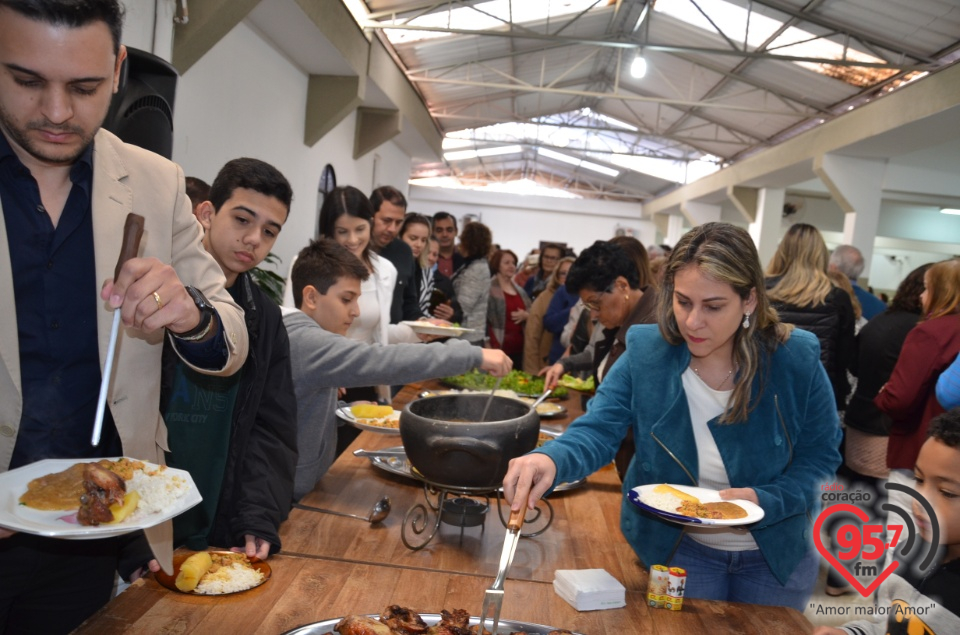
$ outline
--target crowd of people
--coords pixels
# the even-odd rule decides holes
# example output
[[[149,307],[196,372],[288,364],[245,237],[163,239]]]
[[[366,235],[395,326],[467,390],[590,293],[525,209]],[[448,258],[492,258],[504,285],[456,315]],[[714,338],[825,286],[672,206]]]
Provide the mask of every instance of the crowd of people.
[[[496,245],[489,227],[439,211],[431,217],[410,211],[400,189],[382,185],[368,195],[353,186],[337,187],[323,199],[318,230],[291,263],[282,307],[258,287],[251,272],[266,259],[288,219],[294,191],[282,173],[261,159],[237,158],[223,165],[210,185],[101,129],[126,53],[121,43],[122,9],[113,0],[0,0],[0,244],[3,335],[0,339],[0,470],[12,470],[42,459],[125,455],[189,470],[205,502],[165,526],[96,541],[66,541],[0,529],[0,631],[67,633],[109,600],[116,573],[130,581],[168,561],[172,547],[229,547],[264,560],[281,548],[279,530],[294,503],[313,489],[352,437],[334,414],[340,400],[390,400],[392,386],[479,369],[501,377],[515,367],[543,375],[551,388],[568,372],[591,376],[598,390],[579,419],[558,440],[512,461],[503,489],[513,508],[532,507],[558,483],[575,481],[615,460],[625,491],[642,484],[675,483],[718,489],[722,498],[748,500],[764,509],[764,522],[741,529],[686,529],[623,502],[621,528],[642,563],[686,567],[688,597],[805,607],[822,563],[810,538],[823,484],[838,478],[879,487],[887,480],[922,491],[940,527],[941,556],[931,571],[891,576],[888,597],[935,602],[938,633],[958,632],[960,526],[960,258],[922,266],[903,279],[889,307],[857,283],[865,267],[861,253],[848,244],[829,251],[815,226],[793,224],[765,269],[747,231],[726,223],[706,223],[685,234],[673,249],[623,236],[595,243],[578,255],[565,245],[542,241],[523,258]],[[100,443],[89,444],[111,318],[117,309],[123,326]],[[114,272],[125,215],[133,210],[146,218],[142,249]],[[404,323],[424,320],[463,327],[464,337],[437,341]],[[928,511],[891,494],[889,501],[915,510],[922,540],[935,540]],[[858,622],[843,632],[867,632],[872,626]],[[844,594],[842,581],[830,580],[833,593]]]

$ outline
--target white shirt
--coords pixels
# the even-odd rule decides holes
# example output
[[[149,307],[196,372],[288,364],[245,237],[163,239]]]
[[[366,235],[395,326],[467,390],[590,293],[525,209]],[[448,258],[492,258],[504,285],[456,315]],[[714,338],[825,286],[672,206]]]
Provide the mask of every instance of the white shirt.
[[[697,450],[699,473],[698,486],[716,490],[730,488],[729,479],[718,448],[707,423],[722,414],[733,391],[717,391],[708,386],[689,366],[682,375],[682,382],[687,399]],[[720,529],[689,526],[686,530],[692,539],[711,548],[726,551],[754,550],[758,548],[750,532],[741,529],[729,528]]]

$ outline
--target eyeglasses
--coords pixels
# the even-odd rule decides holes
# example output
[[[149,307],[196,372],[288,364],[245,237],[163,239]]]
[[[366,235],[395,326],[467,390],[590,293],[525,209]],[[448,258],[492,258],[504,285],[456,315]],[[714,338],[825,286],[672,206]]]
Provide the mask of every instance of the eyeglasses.
[[[588,310],[595,312],[599,312],[600,308],[600,304],[602,301],[602,296],[611,292],[613,288],[612,284],[603,291],[599,293],[597,297],[590,301],[585,301],[581,300],[582,305]]]
[[[556,256],[541,255],[541,260],[546,261],[552,261],[550,262],[556,261],[560,259],[560,257]]]

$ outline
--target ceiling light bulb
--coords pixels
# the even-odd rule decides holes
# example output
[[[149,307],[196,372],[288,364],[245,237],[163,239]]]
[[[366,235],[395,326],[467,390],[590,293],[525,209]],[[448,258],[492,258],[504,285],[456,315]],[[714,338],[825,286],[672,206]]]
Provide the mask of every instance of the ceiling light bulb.
[[[647,63],[642,54],[638,54],[631,63],[630,72],[632,77],[638,79],[643,78],[647,71]]]

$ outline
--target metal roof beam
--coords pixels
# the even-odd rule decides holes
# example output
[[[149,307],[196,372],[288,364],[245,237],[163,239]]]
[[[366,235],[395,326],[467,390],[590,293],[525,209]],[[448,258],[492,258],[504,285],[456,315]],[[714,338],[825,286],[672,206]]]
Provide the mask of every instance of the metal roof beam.
[[[513,91],[568,95],[601,99],[613,99],[689,107],[708,108],[773,115],[786,116],[793,118],[806,118],[808,115],[794,111],[783,111],[717,102],[706,102],[699,100],[687,100],[645,96],[629,94],[612,94],[601,91],[551,87],[542,87],[527,85],[506,84],[481,81],[423,77],[408,77],[411,82],[419,84],[441,84],[499,90],[507,92]]]
[[[423,2],[415,3],[411,2],[405,3],[402,9],[395,9],[372,12],[367,15],[367,19],[377,20],[386,18],[395,19],[399,16],[406,15],[413,13],[424,15],[432,13],[438,9],[449,10],[453,4],[463,7],[467,7],[488,0],[429,0]]]
[[[899,43],[888,41],[827,18],[808,13],[804,9],[798,9],[781,0],[751,0],[754,2],[798,19],[827,29],[839,31],[856,38],[865,44],[869,44],[902,54],[924,63],[936,66],[941,65],[937,60],[929,57],[921,51],[904,46]]]
[[[618,40],[600,40],[585,38],[569,38],[531,32],[520,33],[503,30],[477,30],[405,25],[390,25],[367,21],[362,27],[377,30],[408,30],[478,36],[550,41],[570,45],[592,46],[668,52],[682,52],[709,55],[721,55],[791,62],[807,62],[841,66],[849,66],[909,71],[908,70],[930,71],[943,65],[939,62],[931,59],[924,64],[904,64],[894,65],[883,62],[866,62],[854,60],[841,60],[808,56],[784,55],[763,52],[645,43],[640,43]]]

